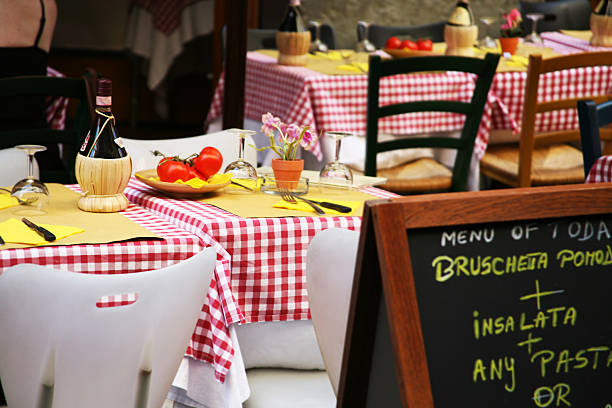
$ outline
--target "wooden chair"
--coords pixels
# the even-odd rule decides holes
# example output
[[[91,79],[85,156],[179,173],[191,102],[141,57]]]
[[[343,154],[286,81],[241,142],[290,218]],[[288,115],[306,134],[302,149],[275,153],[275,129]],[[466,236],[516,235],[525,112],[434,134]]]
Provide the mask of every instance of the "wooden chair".
[[[62,145],[62,151],[63,169],[40,169],[40,179],[44,182],[76,183],[76,178],[74,174],[74,165],[77,153],[89,128],[93,110],[89,99],[85,78],[71,78],[38,76],[7,77],[0,79],[0,97],[35,96],[67,97],[78,102],[76,114],[71,124],[67,123],[66,130],[55,130],[48,128],[35,128],[0,131],[0,149],[12,147],[21,144],[33,144],[48,145],[58,143]]]
[[[484,59],[453,56],[441,56],[406,58],[384,61],[378,56],[371,56],[369,70],[365,170],[365,175],[386,177],[388,181],[382,188],[401,193],[429,192],[443,190],[458,191],[467,190],[467,180],[475,141],[489,90],[500,56],[496,54],[487,54]],[[477,78],[474,91],[470,102],[439,100],[428,100],[379,106],[379,90],[381,78],[404,73],[425,72],[430,71],[457,71],[476,74]],[[459,138],[450,136],[404,138],[383,142],[378,142],[378,122],[379,118],[411,112],[424,112],[427,111],[451,112],[465,115],[465,122]],[[452,170],[428,157],[377,172],[376,157],[378,153],[391,150],[422,147],[455,149],[456,156]]]
[[[216,263],[216,252],[212,247],[188,259],[163,269],[128,274],[100,275],[63,271],[40,265],[22,264],[4,270],[0,278],[0,375],[9,407],[22,408],[48,407],[67,408],[137,407],[158,408],[162,406],[193,332],[206,299]],[[115,297],[134,301],[126,305],[112,304]]]
[[[578,101],[577,107],[580,126],[580,131],[585,177],[589,174],[591,168],[595,162],[602,154],[602,147],[601,143],[603,140],[612,141],[612,128],[609,127],[603,128],[604,126],[612,124],[612,101],[605,102],[598,105],[592,100]]]
[[[579,129],[545,132],[535,132],[536,115],[539,113],[559,111],[567,109],[575,109],[579,99],[592,99],[598,103],[611,99],[611,94],[574,97],[543,101],[538,101],[539,80],[542,74],[574,68],[608,65],[612,65],[612,52],[593,52],[560,56],[543,59],[541,55],[530,55],[524,97],[523,110],[519,143],[489,145],[480,163],[480,173],[507,186],[520,187],[528,187],[534,185],[551,185],[580,183],[584,181],[582,154],[579,149],[569,146],[569,142],[579,142],[580,137]]]
[[[411,37],[415,40],[419,38],[429,38],[435,42],[440,42],[444,41],[444,27],[446,24],[446,20],[421,25],[405,26],[388,26],[376,24],[370,24],[368,30],[368,39],[379,49],[384,47],[386,42],[389,37],[394,36]],[[358,42],[364,40],[365,34],[363,29],[358,26],[357,31]]]

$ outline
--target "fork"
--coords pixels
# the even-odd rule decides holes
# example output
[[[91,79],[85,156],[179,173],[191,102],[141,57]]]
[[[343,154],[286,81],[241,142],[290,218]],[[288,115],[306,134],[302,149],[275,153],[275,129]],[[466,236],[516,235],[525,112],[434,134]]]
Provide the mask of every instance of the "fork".
[[[281,194],[282,199],[287,202],[293,203],[297,203],[296,197],[296,196],[291,193],[287,190],[283,188],[279,188],[279,190]],[[324,215],[326,214],[319,206],[308,200],[304,199],[300,197],[297,197],[298,198],[302,200],[308,204],[320,215]]]

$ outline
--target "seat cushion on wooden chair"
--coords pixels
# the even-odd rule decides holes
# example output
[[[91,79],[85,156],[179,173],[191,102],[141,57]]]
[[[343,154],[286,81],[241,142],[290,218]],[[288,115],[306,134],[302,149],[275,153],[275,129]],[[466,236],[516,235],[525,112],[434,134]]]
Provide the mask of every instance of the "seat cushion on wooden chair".
[[[326,371],[322,370],[301,370],[266,368],[256,368],[247,370],[247,374],[251,395],[243,404],[243,408],[331,408],[336,406],[336,399]]]
[[[429,158],[422,158],[417,160],[402,164],[391,168],[383,169],[377,171],[377,176],[387,178],[387,182],[380,187],[387,190],[399,193],[412,193],[444,190],[449,189],[451,185],[452,173],[448,168],[434,160]]]
[[[534,149],[532,173],[532,185],[552,185],[582,183],[584,179],[583,159],[581,151],[569,145],[563,144],[557,144]],[[518,186],[518,177],[519,147],[515,145],[501,145],[489,146],[480,163],[481,174],[501,180],[506,184],[513,186]]]

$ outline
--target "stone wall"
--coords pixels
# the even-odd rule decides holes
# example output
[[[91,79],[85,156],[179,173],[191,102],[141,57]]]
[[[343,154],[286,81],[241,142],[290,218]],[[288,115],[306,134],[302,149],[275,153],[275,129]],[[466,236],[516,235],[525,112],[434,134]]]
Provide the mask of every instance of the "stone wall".
[[[317,19],[331,24],[336,29],[337,47],[342,48],[354,48],[356,41],[356,22],[362,20],[388,25],[419,25],[447,19],[455,7],[456,1],[450,0],[372,0],[368,1],[352,0],[301,0],[305,21]],[[497,29],[501,23],[501,15],[519,4],[516,0],[475,0],[470,3],[475,19],[487,16],[493,16],[498,18],[492,30],[497,37]],[[481,35],[485,35],[481,24],[479,24]]]

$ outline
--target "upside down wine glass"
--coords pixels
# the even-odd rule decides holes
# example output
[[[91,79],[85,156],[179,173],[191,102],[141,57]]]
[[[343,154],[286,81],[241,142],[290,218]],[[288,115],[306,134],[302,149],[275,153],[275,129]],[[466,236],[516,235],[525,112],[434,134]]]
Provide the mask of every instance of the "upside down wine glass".
[[[370,53],[376,51],[376,48],[373,43],[370,42],[368,38],[369,33],[369,29],[370,23],[363,21],[359,21],[357,31],[358,29],[358,36],[361,35],[363,39],[357,44],[356,49],[357,52],[365,52]]]
[[[490,35],[491,28],[496,19],[493,17],[483,17],[479,19],[485,27],[485,37],[481,40],[480,47],[487,48],[496,49],[498,48],[497,43]]]
[[[339,161],[341,142],[344,137],[352,136],[352,134],[348,132],[339,132],[331,131],[326,133],[326,135],[335,139],[335,149],[334,160],[325,165],[325,167],[321,170],[319,179],[321,183],[325,184],[342,185],[351,186],[353,183],[353,174],[349,167]]]
[[[526,13],[526,18],[530,20],[532,29],[530,34],[525,37],[525,41],[530,43],[537,44],[542,44],[543,42],[542,38],[539,35],[537,31],[537,22],[544,17],[544,14],[538,13]]]
[[[24,215],[40,215],[45,213],[44,208],[47,203],[49,195],[49,190],[40,180],[34,177],[34,155],[36,152],[45,151],[47,147],[39,145],[19,145],[15,148],[23,151],[27,154],[28,166],[28,177],[19,181],[13,186],[10,194],[18,199],[20,205],[14,213]]]
[[[256,133],[255,131],[240,129],[229,129],[228,131],[232,133],[238,137],[239,141],[238,159],[227,166],[224,171],[226,173],[232,173],[232,184],[234,184],[231,189],[227,189],[226,191],[234,193],[247,193],[256,191],[257,185],[257,171],[250,163],[244,160],[244,148],[247,135],[252,135]]]

